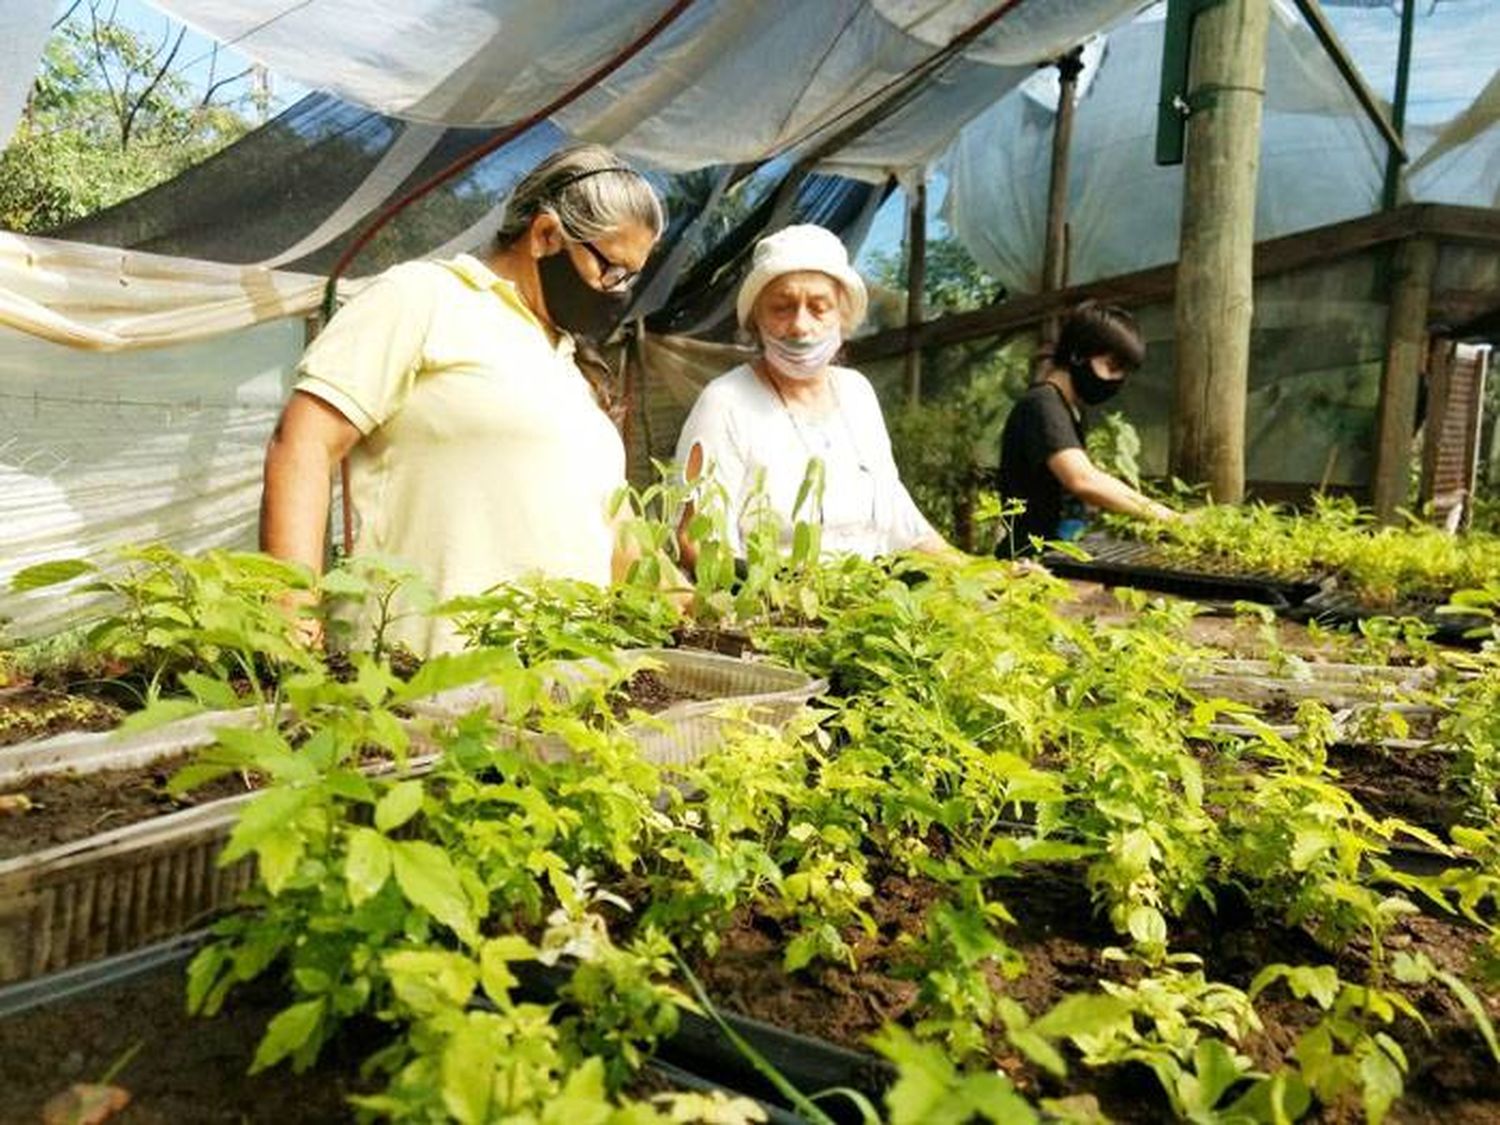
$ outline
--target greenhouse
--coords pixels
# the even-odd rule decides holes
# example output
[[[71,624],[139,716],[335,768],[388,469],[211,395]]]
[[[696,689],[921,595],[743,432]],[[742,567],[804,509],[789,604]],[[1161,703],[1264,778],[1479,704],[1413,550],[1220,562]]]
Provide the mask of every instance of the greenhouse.
[[[1494,0],[603,0],[581,5],[425,0],[20,0],[0,20],[0,566],[0,1118],[17,1121],[1190,1122],[1500,1121],[1500,383],[1500,61]],[[1061,506],[1034,538],[1010,458],[1038,409],[1051,419],[1038,469]],[[90,104],[114,124],[107,144],[63,116]],[[226,87],[260,112],[231,119],[214,102]],[[268,75],[298,92],[273,106]]]

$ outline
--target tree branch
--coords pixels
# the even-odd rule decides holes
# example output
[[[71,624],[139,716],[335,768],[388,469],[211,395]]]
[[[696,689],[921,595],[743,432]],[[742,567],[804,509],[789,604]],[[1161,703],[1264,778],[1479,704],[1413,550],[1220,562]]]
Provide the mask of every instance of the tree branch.
[[[121,149],[128,147],[130,133],[136,117],[147,101],[152,93],[166,75],[181,47],[185,37],[186,27],[181,27],[178,33],[177,38],[165,60],[142,92],[132,105],[122,127]]]
[[[206,90],[200,103],[200,108],[208,108],[212,96],[219,88],[237,81],[251,74],[254,69],[253,65],[232,76],[224,78],[212,83]]]
[[[69,20],[80,6],[84,0],[73,0],[73,2],[66,11],[53,22],[51,26],[51,30],[55,31]]]

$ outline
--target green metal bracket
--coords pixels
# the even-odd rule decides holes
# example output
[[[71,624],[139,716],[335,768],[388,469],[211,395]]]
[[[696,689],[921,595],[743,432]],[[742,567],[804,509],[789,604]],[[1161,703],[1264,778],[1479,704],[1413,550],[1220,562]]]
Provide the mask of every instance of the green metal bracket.
[[[1189,70],[1193,24],[1198,14],[1224,0],[1168,0],[1164,36],[1159,99],[1155,162],[1164,166],[1181,164],[1184,159],[1186,118],[1197,106],[1190,104],[1188,93]]]

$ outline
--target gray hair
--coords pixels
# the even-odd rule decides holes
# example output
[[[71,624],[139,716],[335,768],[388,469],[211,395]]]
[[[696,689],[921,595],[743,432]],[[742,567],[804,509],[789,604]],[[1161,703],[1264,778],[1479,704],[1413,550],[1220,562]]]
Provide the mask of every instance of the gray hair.
[[[659,237],[667,224],[663,205],[648,181],[602,145],[582,144],[559,149],[541,162],[518,183],[508,199],[502,223],[494,239],[500,248],[509,247],[522,237],[538,214],[549,213],[555,216],[569,238],[586,241],[610,235],[628,223],[637,223]]]

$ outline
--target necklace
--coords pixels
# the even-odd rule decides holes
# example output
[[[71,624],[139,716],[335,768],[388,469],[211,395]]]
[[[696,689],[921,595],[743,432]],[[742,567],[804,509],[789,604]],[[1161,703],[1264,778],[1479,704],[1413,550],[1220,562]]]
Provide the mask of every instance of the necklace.
[[[838,395],[831,371],[828,377],[828,387],[833,410],[839,417],[859,474],[870,495],[869,515],[861,521],[872,533],[878,524],[877,505],[878,491],[874,475],[866,462]],[[810,461],[816,459],[822,462],[826,475],[828,455],[832,450],[832,443],[824,430],[824,450],[821,456],[817,453],[797,417],[781,390],[772,377],[765,375],[764,380],[770,385]],[[817,500],[817,523],[825,526],[824,498],[820,491]],[[828,482],[825,474],[824,486]]]
[[[862,454],[859,442],[855,438],[847,417],[843,412],[836,385],[830,371],[827,385],[832,407],[831,412],[839,417],[859,470],[865,473],[870,471]],[[772,376],[768,374],[762,377],[770,386],[788,418],[799,441],[810,459],[818,456],[800,421]],[[825,432],[823,444],[823,459],[831,451],[832,445]]]

